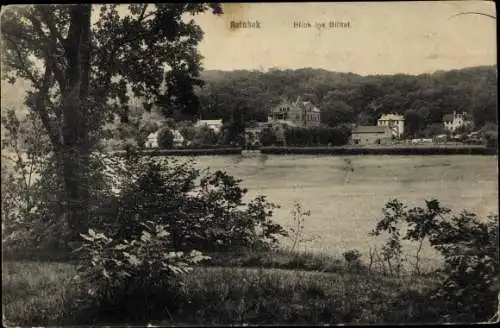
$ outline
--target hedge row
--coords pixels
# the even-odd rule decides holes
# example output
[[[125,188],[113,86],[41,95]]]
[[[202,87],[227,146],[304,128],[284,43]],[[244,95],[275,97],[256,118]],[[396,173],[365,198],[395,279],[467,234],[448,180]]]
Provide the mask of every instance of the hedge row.
[[[150,149],[142,150],[140,154],[151,156],[189,156],[212,155],[238,155],[242,153],[242,148],[224,148],[214,147],[212,148],[190,148],[182,149],[184,148],[170,149]],[[113,154],[120,155],[124,155],[127,153],[124,151],[118,151]]]
[[[460,147],[440,146],[442,147],[375,147],[371,148],[339,147],[263,147],[259,150],[264,154],[309,154],[314,155],[318,154],[339,155],[497,155],[497,150],[493,148],[487,148],[482,146]]]

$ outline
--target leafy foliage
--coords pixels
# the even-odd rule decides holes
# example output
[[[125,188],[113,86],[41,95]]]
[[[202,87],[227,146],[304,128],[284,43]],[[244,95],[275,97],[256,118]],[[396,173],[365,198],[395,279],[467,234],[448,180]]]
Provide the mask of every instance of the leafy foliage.
[[[166,149],[170,149],[173,147],[174,143],[174,135],[169,127],[164,127],[159,131],[158,136],[158,146],[161,148]]]
[[[383,256],[387,258],[401,255],[400,230],[402,222],[407,225],[406,232],[403,238],[419,243],[415,265],[416,273],[420,273],[418,265],[419,255],[424,239],[428,239],[431,246],[441,253],[444,259],[444,266],[436,271],[440,281],[439,286],[430,292],[427,296],[431,302],[428,307],[431,313],[446,321],[485,321],[497,311],[498,307],[497,297],[499,292],[498,269],[498,216],[490,216],[488,220],[480,219],[474,214],[465,211],[457,215],[452,215],[450,209],[443,208],[437,200],[426,201],[426,208],[416,207],[408,210],[399,200],[393,200],[387,204],[384,210],[384,216],[378,223],[372,234],[377,235],[384,231],[389,233],[389,238],[383,250]]]
[[[270,146],[279,145],[280,143],[278,139],[278,137],[276,133],[273,128],[268,127],[266,127],[261,130],[259,137],[261,146]]]
[[[132,157],[126,160],[124,172],[121,179],[119,194],[99,210],[93,221],[93,226],[101,229],[112,238],[130,239],[138,237],[142,229],[141,222],[151,220],[166,227],[171,235],[171,248],[178,250],[198,249],[203,251],[214,250],[222,251],[232,249],[261,246],[268,247],[277,243],[276,235],[284,233],[282,227],[272,222],[270,218],[276,205],[268,202],[264,196],[259,196],[247,203],[242,202],[247,191],[239,185],[240,181],[221,171],[203,173],[193,167],[191,162],[180,163],[172,160],[159,161],[144,157],[138,158]]]
[[[347,266],[347,269],[353,271],[362,269],[361,268],[361,253],[357,250],[350,250],[343,253],[343,256]]]
[[[361,76],[350,73],[329,72],[325,70],[308,68],[293,70],[272,69],[267,72],[247,71],[238,70],[233,72],[205,71],[202,78],[206,81],[205,87],[197,92],[200,100],[200,111],[205,119],[223,118],[229,120],[234,113],[243,108],[244,121],[266,121],[268,111],[278,105],[283,97],[288,99],[300,96],[312,102],[322,111],[321,118],[322,122],[331,126],[348,123],[375,124],[382,113],[395,113],[407,116],[408,131],[410,136],[423,130],[428,125],[442,122],[443,115],[454,111],[469,112],[477,129],[489,122],[494,124],[497,120],[496,107],[496,91],[497,85],[496,70],[494,66],[461,69],[414,76],[401,74],[386,76]],[[249,90],[244,94],[240,90]]]
[[[285,137],[289,146],[298,146],[327,145],[338,146],[347,144],[351,133],[349,128],[345,126],[339,126],[337,127],[295,128],[290,128],[285,131]]]
[[[120,6],[116,4],[93,6],[89,4],[69,5],[34,5],[9,7],[2,14],[2,45],[4,49],[2,60],[2,78],[12,83],[18,78],[29,81],[32,90],[26,92],[25,103],[32,113],[36,114],[42,123],[54,152],[59,175],[63,181],[63,198],[59,200],[64,204],[67,222],[73,231],[73,237],[77,237],[79,232],[86,231],[90,201],[87,181],[90,177],[89,158],[101,141],[103,124],[117,115],[127,124],[129,107],[129,90],[136,97],[148,99],[143,106],[149,111],[154,102],[194,116],[198,108],[198,102],[194,93],[194,86],[202,84],[199,75],[201,58],[196,48],[203,35],[199,26],[192,20],[184,20],[185,14],[195,15],[211,9],[216,15],[222,12],[219,4],[130,4],[123,14],[119,13]],[[92,10],[100,10],[96,24],[91,24]],[[139,147],[143,140],[140,136]]]
[[[202,126],[195,129],[193,138],[192,139],[192,145],[197,146],[212,145],[216,145],[219,141],[219,137],[220,137],[214,130],[207,126]]]
[[[439,304],[443,304],[447,311],[438,313],[444,318],[455,321],[485,321],[495,314],[498,309],[499,280],[498,275],[499,271],[498,236],[498,216],[490,216],[487,221],[481,220],[473,213],[464,212],[448,221],[439,222],[439,234],[435,234],[431,239],[431,244],[443,254],[445,261],[444,268],[438,271],[442,281],[440,287],[430,296]]]
[[[47,242],[47,236],[53,242],[57,236],[61,237],[64,229],[58,220],[60,213],[60,205],[55,198],[60,192],[60,180],[54,175],[54,157],[49,143],[39,120],[35,115],[29,114],[23,118],[19,118],[14,111],[8,109],[2,117],[2,230],[4,234],[3,242],[12,250],[21,247],[32,247],[43,242]],[[62,229],[54,230],[57,226]]]
[[[171,303],[172,292],[183,276],[192,270],[192,266],[209,258],[194,250],[186,254],[169,248],[169,234],[163,226],[150,221],[142,222],[143,230],[135,239],[115,240],[102,233],[89,229],[88,233],[81,235],[85,242],[79,250],[82,260],[78,268],[80,274],[75,278],[87,292],[86,304],[97,308],[111,316],[122,319],[147,320],[156,315],[162,315],[164,311]]]

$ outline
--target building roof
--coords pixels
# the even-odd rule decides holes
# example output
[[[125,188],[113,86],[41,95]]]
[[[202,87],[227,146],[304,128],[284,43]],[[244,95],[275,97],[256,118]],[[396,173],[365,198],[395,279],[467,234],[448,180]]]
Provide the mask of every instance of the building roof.
[[[277,113],[281,112],[281,108],[292,109],[292,108],[299,109],[305,109],[309,110],[313,112],[321,112],[321,110],[315,106],[309,101],[302,101],[299,96],[296,101],[292,102],[286,99],[282,100],[279,105],[271,109],[272,114],[273,113]]]
[[[155,139],[157,139],[158,138],[159,130],[155,131],[157,132],[150,133],[147,137],[148,140]]]
[[[353,135],[355,133],[384,133],[387,131],[388,131],[386,127],[376,126],[356,126],[352,131]]]
[[[453,115],[455,114],[445,114],[443,117],[443,121],[453,121],[455,116]]]
[[[384,114],[378,119],[383,121],[386,120],[405,120],[403,115],[391,114]]]

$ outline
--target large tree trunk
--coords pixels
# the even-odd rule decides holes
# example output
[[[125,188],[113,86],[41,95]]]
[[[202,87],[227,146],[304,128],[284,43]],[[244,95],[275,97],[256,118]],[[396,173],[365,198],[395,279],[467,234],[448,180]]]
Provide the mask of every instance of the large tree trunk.
[[[62,107],[63,115],[63,125],[62,130],[63,138],[60,153],[61,163],[64,176],[64,185],[66,212],[66,218],[71,231],[70,240],[79,240],[79,234],[84,232],[88,229],[89,197],[89,158],[91,150],[88,133],[88,110],[88,91],[90,64],[89,60],[90,42],[90,5],[75,5],[71,10],[71,23],[68,35],[66,49],[68,64],[66,72],[66,91],[63,97]]]

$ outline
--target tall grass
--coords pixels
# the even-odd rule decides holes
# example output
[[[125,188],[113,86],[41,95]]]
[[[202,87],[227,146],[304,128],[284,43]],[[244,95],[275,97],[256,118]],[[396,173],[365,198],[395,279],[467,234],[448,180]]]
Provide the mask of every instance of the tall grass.
[[[77,290],[72,280],[76,273],[76,269],[74,265],[54,262],[22,261],[4,261],[2,265],[2,303],[3,313],[5,318],[4,325],[9,323],[28,326],[35,325],[47,325],[57,323],[69,314],[64,311],[68,305],[73,303]]]
[[[426,320],[425,314],[426,300],[421,298],[422,293],[433,285],[432,279],[417,278],[411,282],[404,278],[389,278],[374,273],[341,271],[334,273],[318,263],[328,263],[327,258],[315,258],[311,256],[294,256],[285,252],[275,252],[276,259],[259,263],[263,266],[258,268],[226,267],[199,267],[184,278],[184,284],[174,293],[166,294],[164,300],[170,310],[163,313],[148,314],[127,313],[116,308],[115,313],[101,311],[97,308],[81,308],[75,302],[84,294],[71,279],[75,273],[75,267],[70,264],[39,262],[5,262],[2,294],[4,314],[8,323],[19,325],[67,325],[86,324],[133,323],[132,318],[146,318],[161,324],[205,324],[272,323],[400,323]],[[308,267],[307,259],[314,263],[313,259],[317,260],[315,268],[325,272],[269,268],[274,263],[290,261],[294,267]]]
[[[345,267],[343,261],[338,258],[320,253],[291,251],[286,249],[278,249],[269,251],[248,251],[242,252],[214,253],[210,254],[211,259],[205,262],[205,265],[210,266],[223,267],[260,268],[283,269],[308,271],[329,272],[331,273],[343,271]]]

